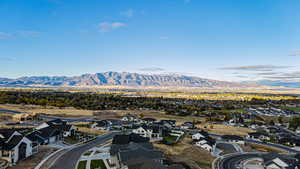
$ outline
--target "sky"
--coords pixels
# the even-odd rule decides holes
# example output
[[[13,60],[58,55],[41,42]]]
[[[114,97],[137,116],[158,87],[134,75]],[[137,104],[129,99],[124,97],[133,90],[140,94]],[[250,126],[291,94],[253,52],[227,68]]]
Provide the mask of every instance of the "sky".
[[[233,81],[266,80],[291,81],[300,82],[300,0],[294,0],[155,0],[0,0],[0,77],[16,78],[23,76],[42,76],[46,75],[57,76],[63,75],[68,76],[110,71],[161,74],[180,74],[213,79]]]

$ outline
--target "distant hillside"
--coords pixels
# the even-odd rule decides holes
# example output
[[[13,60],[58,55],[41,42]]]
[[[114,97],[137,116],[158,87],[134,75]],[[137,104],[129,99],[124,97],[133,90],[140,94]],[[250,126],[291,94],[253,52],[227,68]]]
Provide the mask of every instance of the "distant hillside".
[[[123,73],[115,72],[107,72],[103,73],[89,74],[84,74],[80,76],[66,77],[68,76],[39,76],[23,77],[15,79],[0,78],[0,86],[49,86],[58,87],[87,86],[100,86],[107,85],[112,86],[116,85],[121,86],[167,86],[190,87],[242,87],[247,86],[247,84],[237,83],[222,81],[213,80],[196,77],[180,75],[166,75],[162,74],[150,75],[134,73],[122,72]]]

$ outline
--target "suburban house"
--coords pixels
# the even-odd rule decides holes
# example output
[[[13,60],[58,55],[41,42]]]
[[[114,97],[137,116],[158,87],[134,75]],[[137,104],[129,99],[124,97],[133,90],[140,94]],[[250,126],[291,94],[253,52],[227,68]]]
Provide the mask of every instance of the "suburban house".
[[[264,140],[270,140],[270,138],[268,134],[259,132],[255,132],[251,133],[248,133],[247,138],[255,140],[263,141]]]
[[[156,119],[152,118],[144,118],[141,120],[145,123],[150,124],[156,121]]]
[[[197,131],[196,133],[192,135],[192,139],[195,145],[210,152],[214,151],[214,150],[216,146],[216,142],[213,138],[209,137],[208,133],[204,131]]]
[[[58,141],[64,140],[62,139],[65,137],[74,136],[77,129],[76,127],[70,124],[69,124],[65,121],[59,120],[61,119],[55,119],[57,120],[53,120],[43,123],[37,127],[36,127],[35,131],[34,131],[26,136],[33,142],[37,144],[50,144],[55,143]]]
[[[164,126],[168,128],[172,128],[176,126],[176,120],[161,120],[159,123],[159,124]]]
[[[12,118],[14,119],[12,120],[18,121],[22,121],[33,120],[38,118],[38,114],[36,113],[20,113],[18,114],[14,114]]]
[[[161,140],[162,138],[162,128],[159,126],[153,125],[149,126],[143,125],[144,126],[140,126],[135,129],[134,128],[132,132],[141,136],[144,137],[151,139],[157,140]]]
[[[196,141],[195,145],[204,149],[210,152],[214,151],[214,150],[216,146],[216,141],[213,139],[209,137],[204,137],[206,138],[200,138],[200,139]]]
[[[180,165],[168,165],[168,166],[163,163],[165,159],[163,153],[160,151],[156,150],[153,146],[149,141],[150,140],[135,134],[128,135],[117,135],[113,138],[112,145],[110,151],[111,158],[109,162],[117,168],[128,169],[185,169]]]
[[[239,136],[235,135],[223,135],[221,138],[224,140],[232,143],[243,144],[245,143],[243,138]]]
[[[108,130],[110,127],[110,123],[109,122],[105,120],[100,120],[102,121],[97,121],[93,124],[91,126],[92,129],[103,130]]]
[[[184,122],[181,126],[182,129],[194,129],[195,127],[193,122]]]
[[[263,164],[265,168],[266,169],[298,169],[297,164],[298,166],[299,162],[298,159],[293,157],[276,153],[267,153],[269,154],[265,154],[262,156],[263,160]]]
[[[278,139],[278,143],[282,144],[286,144],[292,146],[300,146],[300,139],[299,139],[295,137],[289,136],[285,136],[287,137],[280,137],[282,138]]]
[[[197,133],[192,135],[192,139],[195,140],[200,140],[200,138],[204,138],[208,137],[208,133],[202,130],[203,131],[198,131]]]
[[[139,119],[136,115],[128,114],[124,116],[123,116],[121,120],[124,121],[129,121],[133,122],[134,121],[138,121]]]
[[[25,137],[20,133],[12,129],[1,129],[0,132],[0,147],[1,149],[0,158],[4,160],[8,161],[9,164],[12,165],[16,164],[17,162],[30,156],[36,151],[34,150],[33,149],[33,145],[32,141]]]

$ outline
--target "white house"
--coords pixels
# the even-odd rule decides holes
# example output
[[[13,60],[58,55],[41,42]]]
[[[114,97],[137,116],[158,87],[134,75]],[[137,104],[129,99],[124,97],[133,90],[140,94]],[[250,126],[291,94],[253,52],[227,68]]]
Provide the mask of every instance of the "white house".
[[[1,132],[0,130],[0,139],[2,143],[1,151],[0,156],[1,159],[8,161],[10,165],[13,165],[17,163],[17,162],[30,156],[33,154],[32,145],[32,141],[25,137],[21,134],[19,132],[15,131],[5,130],[7,131],[2,130]]]
[[[124,121],[138,121],[138,120],[137,116],[129,114],[125,115],[124,118],[123,116],[121,120]]]
[[[162,139],[161,134],[160,128],[157,126],[141,126],[139,127],[135,129],[134,128],[132,132],[141,136],[144,137],[151,139]]]
[[[265,168],[268,169],[284,169],[290,166],[288,165],[290,164],[288,164],[279,158],[276,158],[271,161],[267,163]]]
[[[76,130],[78,130],[76,129],[78,128],[73,125],[68,124],[64,126],[63,135],[65,137],[73,136],[74,135]]]
[[[243,138],[239,136],[235,135],[223,135],[221,138],[226,141],[233,143],[242,144],[243,145],[245,143]]]
[[[268,134],[256,132],[252,132],[254,133],[248,133],[247,138],[260,141],[266,140],[269,141],[270,140],[270,136],[269,138]]]
[[[194,140],[198,140],[202,138],[206,138],[205,137],[204,135],[200,133],[195,133],[197,134],[192,135],[192,139]]]
[[[204,149],[210,152],[212,152],[215,148],[216,145],[214,140],[206,138],[205,140],[205,138],[201,138],[201,140],[197,141],[195,144],[195,145]]]

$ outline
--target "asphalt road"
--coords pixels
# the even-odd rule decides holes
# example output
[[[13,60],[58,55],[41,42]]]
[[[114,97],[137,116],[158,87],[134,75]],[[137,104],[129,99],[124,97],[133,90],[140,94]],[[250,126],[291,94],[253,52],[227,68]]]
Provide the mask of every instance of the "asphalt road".
[[[94,147],[99,144],[101,144],[112,138],[114,138],[112,137],[118,133],[111,133],[106,135],[98,137],[97,139],[85,144],[79,146],[72,149],[61,156],[59,157],[49,169],[75,169],[77,162],[81,156],[81,154],[93,147]]]
[[[300,153],[300,151],[298,151],[287,146],[286,146],[279,144],[271,143],[267,143],[259,141],[248,139],[244,139],[245,142],[250,143],[254,143],[268,146],[277,148],[287,151],[291,153]],[[211,134],[210,135],[211,136],[216,137],[220,137],[223,135]]]
[[[223,151],[223,155],[225,152],[225,154],[232,153],[236,153],[237,151],[233,145],[229,143],[227,143],[223,142],[225,143],[221,142],[219,143],[217,143],[216,147],[221,150]]]
[[[239,165],[242,161],[253,158],[260,157],[261,153],[235,153],[230,155],[224,156],[218,160],[216,165],[215,169],[240,169],[240,167]]]
[[[92,116],[83,117],[75,118],[69,118],[56,116],[50,115],[40,115],[40,119],[41,118],[49,120],[61,119],[61,120],[69,122],[83,122],[92,121],[90,120],[94,117]]]
[[[19,114],[24,113],[26,112],[22,112],[10,110],[4,109],[0,109],[0,112],[2,113],[6,113]]]

